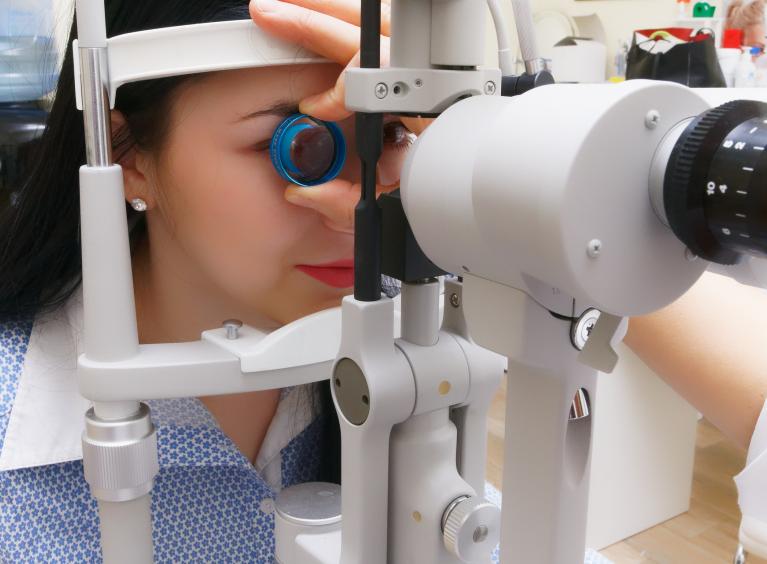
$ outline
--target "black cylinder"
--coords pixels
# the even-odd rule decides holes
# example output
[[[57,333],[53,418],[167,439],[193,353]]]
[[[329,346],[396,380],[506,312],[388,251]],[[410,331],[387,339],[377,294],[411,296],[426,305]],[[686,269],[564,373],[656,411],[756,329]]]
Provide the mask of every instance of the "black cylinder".
[[[669,225],[680,240],[686,244],[696,255],[721,264],[735,264],[744,254],[767,255],[767,149],[767,104],[750,101],[734,101],[705,112],[692,121],[679,138],[669,160],[664,183],[664,205]]]

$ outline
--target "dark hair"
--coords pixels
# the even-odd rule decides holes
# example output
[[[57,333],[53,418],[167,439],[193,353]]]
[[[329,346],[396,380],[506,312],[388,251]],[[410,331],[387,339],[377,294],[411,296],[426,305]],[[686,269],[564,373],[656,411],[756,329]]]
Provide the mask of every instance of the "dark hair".
[[[73,65],[72,42],[77,36],[76,21],[73,22],[56,93],[44,134],[38,145],[35,160],[37,164],[24,184],[14,205],[7,207],[0,216],[0,320],[13,317],[30,317],[55,310],[64,304],[81,283],[81,265],[78,168],[86,162],[82,114],[76,109]],[[248,6],[244,0],[170,0],[154,1],[107,0],[105,4],[107,32],[109,37],[142,30],[207,22],[249,19]],[[168,112],[174,91],[193,77],[181,76],[133,83],[120,87],[114,106],[126,117],[126,128],[113,134],[113,142],[116,161],[135,144],[143,149],[154,150],[160,146],[166,133]],[[340,433],[327,382],[318,388],[316,409],[323,412],[323,457],[320,480],[340,482]],[[126,205],[132,246],[136,245],[147,232],[143,217]]]

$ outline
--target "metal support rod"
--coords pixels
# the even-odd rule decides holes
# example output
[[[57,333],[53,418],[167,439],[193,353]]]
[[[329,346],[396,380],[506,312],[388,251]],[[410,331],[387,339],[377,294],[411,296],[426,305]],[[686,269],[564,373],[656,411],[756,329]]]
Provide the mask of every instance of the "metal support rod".
[[[381,214],[376,201],[376,174],[377,164],[383,150],[383,115],[379,113],[356,113],[357,147],[362,166],[362,191],[361,198],[355,210],[355,298],[361,301],[378,301],[381,295]],[[381,25],[380,0],[363,0],[361,8],[361,43],[360,64],[362,68],[380,68],[380,31]]]
[[[76,8],[75,13],[77,21],[78,36],[78,40],[81,47],[94,48],[101,48],[106,47],[106,38],[105,0],[76,0]]]
[[[411,343],[426,347],[435,345],[439,339],[440,323],[439,315],[440,287],[438,279],[429,279],[416,284],[408,283],[402,283],[402,338]]]
[[[80,169],[80,191],[84,310],[84,335],[85,353],[89,358],[104,361],[119,361],[137,354],[138,345],[122,172],[112,161],[112,149],[106,31],[103,0],[77,0],[77,16],[80,48],[78,52],[87,165]],[[85,475],[98,502],[102,558],[109,564],[153,562],[153,549],[149,490],[157,470],[157,453],[153,435],[141,452],[124,452],[125,443],[113,437],[100,443],[97,430],[86,425],[83,461]],[[100,421],[121,431],[128,429],[139,412],[138,401],[95,402],[92,421]],[[123,468],[143,468],[146,480],[142,490],[115,497],[115,493],[126,485],[133,486],[134,476],[120,475]],[[103,463],[123,457],[117,466]],[[143,418],[149,422],[148,410]]]
[[[84,126],[87,164],[92,167],[109,167],[112,163],[112,158],[108,77],[108,72],[104,63],[106,55],[106,48],[80,48],[80,60]]]

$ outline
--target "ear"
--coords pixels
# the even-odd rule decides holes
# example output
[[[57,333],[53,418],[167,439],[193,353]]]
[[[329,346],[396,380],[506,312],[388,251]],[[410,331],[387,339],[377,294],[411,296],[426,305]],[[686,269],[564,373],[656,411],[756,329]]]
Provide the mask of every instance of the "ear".
[[[156,204],[151,176],[151,161],[148,155],[137,148],[130,138],[127,121],[121,112],[114,109],[111,113],[111,121],[113,144],[116,139],[121,141],[119,145],[123,145],[122,139],[126,139],[125,143],[131,146],[126,150],[118,147],[115,153],[116,163],[122,167],[123,171],[125,198],[129,203],[134,199],[139,198],[145,201],[147,205],[147,210],[154,208]]]

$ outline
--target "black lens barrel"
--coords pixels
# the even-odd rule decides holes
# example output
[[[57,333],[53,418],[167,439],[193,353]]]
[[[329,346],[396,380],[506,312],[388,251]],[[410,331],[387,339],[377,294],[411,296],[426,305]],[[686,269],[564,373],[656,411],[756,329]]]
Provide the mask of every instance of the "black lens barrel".
[[[664,185],[664,205],[669,225],[676,235],[693,253],[710,261],[722,264],[736,264],[743,254],[765,254],[767,250],[767,148],[767,103],[739,100],[723,105],[703,113],[692,121],[681,135],[672,152],[666,170]]]

